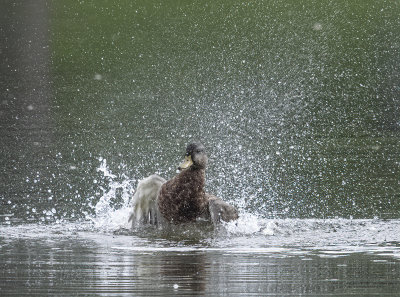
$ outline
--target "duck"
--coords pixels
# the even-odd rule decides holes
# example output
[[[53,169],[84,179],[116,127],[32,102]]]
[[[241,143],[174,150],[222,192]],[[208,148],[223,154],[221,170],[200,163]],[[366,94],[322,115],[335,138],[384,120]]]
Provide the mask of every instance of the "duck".
[[[159,225],[175,225],[194,222],[201,220],[205,220],[217,225],[223,221],[227,222],[239,219],[238,212],[236,208],[215,195],[211,194],[205,192],[205,171],[208,163],[208,159],[204,145],[198,142],[192,142],[187,145],[183,163],[178,167],[179,173],[168,181],[160,176],[155,174],[144,179],[139,182],[135,193],[132,199],[132,210],[128,221],[132,223],[132,229],[136,226],[144,224]]]

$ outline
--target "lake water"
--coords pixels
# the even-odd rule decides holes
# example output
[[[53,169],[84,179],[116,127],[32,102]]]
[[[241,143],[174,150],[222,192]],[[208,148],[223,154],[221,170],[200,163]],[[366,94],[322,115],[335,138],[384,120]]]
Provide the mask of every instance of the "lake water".
[[[230,1],[207,1],[192,3],[181,1],[5,1],[0,3],[0,60],[0,295],[130,295],[324,296],[399,296],[400,202],[400,3],[396,1]],[[208,226],[182,226],[173,230],[146,228],[130,231],[127,223],[130,200],[140,179],[154,173],[170,179],[175,173],[187,143],[198,139],[205,144],[210,160],[207,170],[206,190],[239,207],[240,221],[214,230]]]
[[[132,296],[355,296],[397,296],[400,288],[399,276],[400,270],[400,245],[399,241],[400,221],[364,220],[304,220],[294,219],[261,221],[248,217],[240,220],[237,226],[229,226],[217,232],[187,226],[171,233],[149,229],[131,234],[121,230],[113,234],[86,224],[26,225],[2,228],[0,232],[0,288],[2,296],[42,295],[73,296],[77,295]]]

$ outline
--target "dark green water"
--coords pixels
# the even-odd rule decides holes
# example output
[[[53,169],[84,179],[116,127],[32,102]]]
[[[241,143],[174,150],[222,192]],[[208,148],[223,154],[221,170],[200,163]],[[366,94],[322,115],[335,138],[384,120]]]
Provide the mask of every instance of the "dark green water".
[[[400,1],[111,1],[21,1],[2,0],[0,4],[0,278],[0,295],[129,295],[324,296],[398,296],[400,214]],[[161,231],[149,230],[127,234],[115,231],[127,223],[129,201],[139,180],[153,173],[169,178],[174,175],[187,143],[199,139],[207,148],[210,159],[207,175],[207,190],[237,206],[242,214],[238,224],[226,226],[217,232],[191,229],[165,234]]]
[[[86,217],[83,211],[91,213],[102,193],[100,186],[107,188],[108,181],[96,171],[102,157],[119,178],[131,179],[134,187],[137,180],[157,171],[167,178],[173,176],[186,144],[193,139],[201,140],[207,146],[211,159],[208,174],[207,189],[247,210],[265,216],[314,217],[400,217],[399,77],[400,5],[398,1],[332,1],[326,4],[315,1],[205,1],[197,3],[182,1],[70,1],[66,2],[50,1],[3,1],[1,23],[2,44],[1,91],[1,212],[15,219],[43,219],[43,212],[56,208],[55,218]]]

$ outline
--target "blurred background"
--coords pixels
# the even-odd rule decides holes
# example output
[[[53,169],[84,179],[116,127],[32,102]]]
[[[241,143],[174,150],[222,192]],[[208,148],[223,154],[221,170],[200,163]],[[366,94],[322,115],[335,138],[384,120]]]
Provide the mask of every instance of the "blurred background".
[[[218,1],[106,1],[44,1],[2,0],[0,6],[0,62],[0,221],[18,222],[83,219],[94,212],[94,207],[113,181],[121,184],[112,200],[116,209],[123,203],[122,193],[127,190],[131,195],[139,179],[155,173],[171,179],[183,155],[188,142],[195,140],[205,143],[210,159],[207,175],[207,190],[248,212],[264,217],[309,217],[400,218],[400,1]]]

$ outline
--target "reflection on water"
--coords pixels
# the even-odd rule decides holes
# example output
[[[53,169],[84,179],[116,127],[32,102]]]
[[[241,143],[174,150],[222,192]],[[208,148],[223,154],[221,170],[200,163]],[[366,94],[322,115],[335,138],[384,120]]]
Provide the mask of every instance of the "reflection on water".
[[[5,227],[0,231],[0,289],[3,296],[14,295],[87,295],[92,294],[108,296],[125,294],[145,296],[221,295],[234,296],[293,295],[334,296],[357,295],[396,296],[400,287],[398,276],[400,272],[400,241],[395,242],[367,240],[377,227],[391,239],[397,236],[400,226],[398,221],[387,222],[377,221],[350,222],[333,221],[325,225],[335,225],[337,237],[314,242],[311,234],[328,232],[322,226],[324,222],[300,221],[275,222],[283,227],[275,236],[262,236],[256,233],[247,236],[234,234],[219,236],[205,237],[196,244],[183,244],[179,241],[152,238],[148,235],[140,237],[89,231],[84,227],[68,224],[56,226],[28,225]],[[351,224],[360,237],[350,239],[347,233]]]

